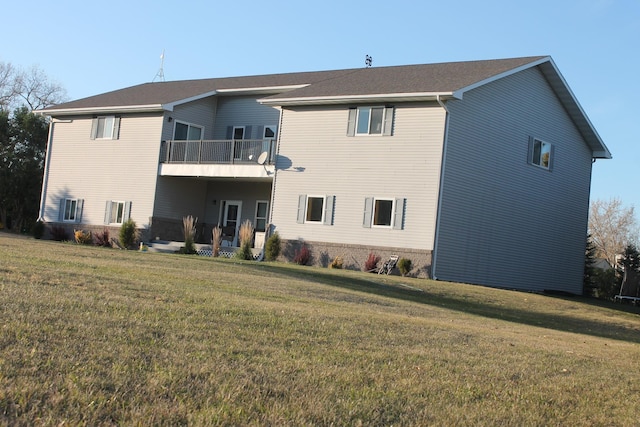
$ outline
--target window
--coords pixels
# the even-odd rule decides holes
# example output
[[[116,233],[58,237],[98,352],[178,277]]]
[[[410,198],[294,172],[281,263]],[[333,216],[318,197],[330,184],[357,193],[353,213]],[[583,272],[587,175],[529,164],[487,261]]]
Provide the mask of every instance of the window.
[[[63,222],[72,222],[79,223],[82,215],[83,201],[82,199],[61,199],[60,205],[59,220]]]
[[[347,136],[364,135],[392,135],[394,107],[384,106],[368,106],[349,109]]]
[[[245,126],[241,126],[239,127],[237,126],[233,128],[233,130],[232,139],[236,140],[240,140],[244,139]]]
[[[405,203],[406,199],[376,198],[366,198],[363,219],[363,227],[370,228],[375,227],[384,228],[403,229]]]
[[[255,231],[262,232],[266,231],[267,220],[268,212],[268,201],[256,201],[255,225]]]
[[[263,135],[263,139],[275,139],[276,136],[277,126],[273,125],[268,125],[264,127]]]
[[[106,201],[105,218],[105,224],[121,224],[129,219],[130,216],[131,202],[117,201]]]
[[[118,139],[119,135],[120,118],[113,116],[103,116],[94,118],[92,122],[91,139]]]
[[[200,126],[176,121],[174,129],[174,140],[197,140],[202,140],[203,128]]]
[[[393,215],[394,200],[386,199],[374,199],[373,216],[373,221],[372,225],[375,226],[391,227],[392,223]]]
[[[530,140],[529,149],[529,163],[548,170],[551,170],[553,162],[553,148],[552,144],[534,138]]]
[[[333,225],[333,213],[335,196],[323,196],[301,195],[300,194],[298,204],[298,223],[315,223],[329,225]]]

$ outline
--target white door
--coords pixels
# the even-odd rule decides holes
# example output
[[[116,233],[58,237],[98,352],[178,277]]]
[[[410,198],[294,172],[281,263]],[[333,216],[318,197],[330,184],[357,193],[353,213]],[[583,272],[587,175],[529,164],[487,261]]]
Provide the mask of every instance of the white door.
[[[242,201],[226,201],[224,205],[223,220],[222,224],[223,226],[223,232],[226,230],[233,230],[233,235],[232,246],[236,247],[238,243],[238,232],[240,224]]]

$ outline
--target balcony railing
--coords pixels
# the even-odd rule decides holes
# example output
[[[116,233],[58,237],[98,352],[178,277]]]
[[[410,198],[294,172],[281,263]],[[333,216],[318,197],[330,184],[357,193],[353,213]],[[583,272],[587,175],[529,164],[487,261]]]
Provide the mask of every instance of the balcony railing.
[[[273,164],[274,158],[274,139],[261,139],[259,140],[194,140],[190,141],[178,140],[172,140],[162,141],[160,156],[160,163],[201,164],[257,164],[262,153],[267,153],[264,164]]]

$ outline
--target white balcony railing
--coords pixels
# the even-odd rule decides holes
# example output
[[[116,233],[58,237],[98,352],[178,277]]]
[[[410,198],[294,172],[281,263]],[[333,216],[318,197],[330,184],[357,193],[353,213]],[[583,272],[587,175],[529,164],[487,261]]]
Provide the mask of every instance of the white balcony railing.
[[[271,165],[274,161],[274,140],[270,139],[258,140],[200,140],[184,141],[172,140],[162,141],[160,156],[160,163],[187,164],[257,164],[262,153],[267,153],[264,164]]]

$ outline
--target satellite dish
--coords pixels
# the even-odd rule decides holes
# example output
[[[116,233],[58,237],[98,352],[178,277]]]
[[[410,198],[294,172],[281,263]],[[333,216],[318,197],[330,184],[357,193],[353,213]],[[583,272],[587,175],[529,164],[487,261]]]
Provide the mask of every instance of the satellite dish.
[[[260,154],[257,160],[257,163],[261,165],[264,165],[267,160],[268,156],[268,152],[265,151]]]

